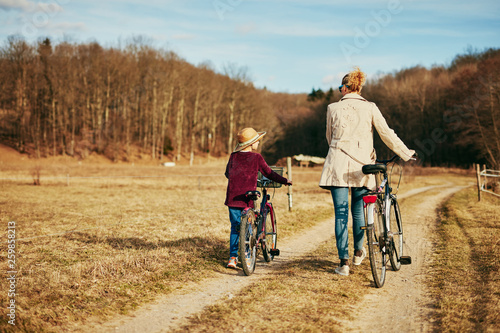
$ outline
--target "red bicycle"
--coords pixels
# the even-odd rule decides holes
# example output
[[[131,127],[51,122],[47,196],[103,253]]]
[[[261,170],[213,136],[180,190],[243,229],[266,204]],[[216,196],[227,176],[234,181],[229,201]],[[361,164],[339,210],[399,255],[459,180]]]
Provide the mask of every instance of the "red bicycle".
[[[257,181],[257,186],[262,188],[262,199],[259,210],[249,208],[245,208],[242,213],[240,226],[239,255],[245,275],[249,276],[254,272],[255,268],[258,249],[261,248],[265,262],[269,262],[273,260],[275,256],[279,256],[280,252],[277,248],[277,222],[274,209],[268,193],[268,188],[280,188],[282,184],[272,181],[262,176],[259,172],[259,177]],[[247,191],[246,196],[255,202],[261,197],[260,191]],[[277,172],[282,174],[284,168],[272,167],[273,171]]]

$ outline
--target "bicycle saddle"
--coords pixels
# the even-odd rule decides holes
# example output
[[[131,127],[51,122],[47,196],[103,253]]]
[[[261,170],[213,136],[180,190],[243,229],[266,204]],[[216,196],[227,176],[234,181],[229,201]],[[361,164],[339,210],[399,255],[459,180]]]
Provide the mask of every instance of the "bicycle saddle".
[[[368,165],[364,165],[362,168],[362,172],[365,174],[375,174],[380,172],[384,172],[384,174],[387,170],[387,168],[385,164],[372,164]]]
[[[251,200],[257,200],[261,195],[259,191],[248,191],[244,194]]]

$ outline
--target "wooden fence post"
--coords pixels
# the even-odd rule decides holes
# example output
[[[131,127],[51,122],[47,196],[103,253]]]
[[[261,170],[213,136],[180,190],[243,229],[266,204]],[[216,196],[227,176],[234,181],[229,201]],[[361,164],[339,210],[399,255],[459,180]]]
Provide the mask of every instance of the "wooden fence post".
[[[482,166],[482,171],[484,174],[484,179],[482,183],[484,187],[485,190],[489,189],[488,188],[488,177],[486,175],[486,166],[484,163]]]
[[[481,182],[480,169],[480,165],[478,164],[476,164],[476,171],[477,179],[478,197],[478,201],[482,200],[481,199]]]
[[[292,180],[292,168],[291,157],[287,157],[287,177],[291,182]],[[292,197],[292,186],[288,186],[288,209],[291,213],[292,209],[293,202]]]

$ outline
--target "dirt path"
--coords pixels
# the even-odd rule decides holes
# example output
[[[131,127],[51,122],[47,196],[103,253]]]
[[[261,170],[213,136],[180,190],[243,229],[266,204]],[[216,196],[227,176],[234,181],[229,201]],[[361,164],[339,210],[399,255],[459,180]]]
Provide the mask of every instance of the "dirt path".
[[[426,318],[429,301],[426,297],[423,286],[428,257],[431,250],[431,238],[435,225],[437,208],[442,201],[453,193],[463,188],[445,186],[441,192],[423,197],[411,212],[403,215],[407,248],[412,257],[413,265],[405,266],[396,275],[389,271],[385,285],[382,289],[374,288],[353,311],[361,315],[353,322],[344,322],[345,326],[355,331],[365,332],[376,331],[389,331],[393,332],[410,331],[428,331],[429,324]],[[315,249],[317,245],[333,237],[333,228],[331,218],[303,235],[292,239],[280,246],[281,256],[275,258],[271,268],[264,263],[259,263],[254,274],[249,277],[244,276],[242,271],[228,270],[215,278],[204,281],[202,286],[193,282],[181,290],[159,299],[155,303],[144,306],[135,312],[132,316],[121,316],[112,321],[91,328],[103,332],[166,332],[181,325],[186,318],[201,311],[207,306],[223,298],[230,298],[240,290],[256,281],[284,262],[304,256]],[[414,190],[398,197],[402,198],[440,187],[436,186]],[[405,290],[402,298],[394,290]],[[388,309],[385,314],[381,314],[380,308]]]
[[[404,234],[406,241],[404,252],[412,256],[412,265],[404,266],[397,274],[388,269],[385,285],[381,288],[373,288],[356,307],[357,318],[344,324],[350,331],[361,332],[427,332],[431,330],[432,324],[430,316],[432,299],[425,293],[424,284],[426,275],[429,270],[433,238],[436,227],[436,210],[444,200],[464,187],[460,186],[450,187],[446,186],[437,194],[420,197],[416,205],[410,203],[411,213],[406,204],[406,215],[403,211]]]

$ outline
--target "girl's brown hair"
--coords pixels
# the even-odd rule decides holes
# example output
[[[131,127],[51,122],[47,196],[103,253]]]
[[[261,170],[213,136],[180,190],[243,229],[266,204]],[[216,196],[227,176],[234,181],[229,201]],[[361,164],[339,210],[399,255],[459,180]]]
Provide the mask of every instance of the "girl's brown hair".
[[[356,92],[360,92],[366,80],[366,75],[358,68],[360,67],[355,67],[353,71],[348,74],[346,74],[342,80],[342,84],[347,86],[350,90],[351,91]]]

